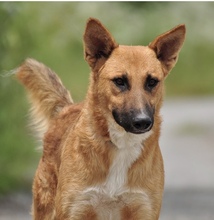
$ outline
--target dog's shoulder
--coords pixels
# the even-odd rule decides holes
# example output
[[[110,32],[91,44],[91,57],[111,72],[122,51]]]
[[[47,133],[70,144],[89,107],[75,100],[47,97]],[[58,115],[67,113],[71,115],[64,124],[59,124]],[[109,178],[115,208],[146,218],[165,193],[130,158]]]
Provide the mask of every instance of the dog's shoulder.
[[[56,118],[52,120],[46,133],[44,137],[44,153],[49,151],[49,155],[54,155],[58,158],[61,154],[61,148],[63,141],[66,137],[66,134],[72,130],[78,119],[83,106],[83,101],[82,103],[74,104],[64,107],[64,108]]]

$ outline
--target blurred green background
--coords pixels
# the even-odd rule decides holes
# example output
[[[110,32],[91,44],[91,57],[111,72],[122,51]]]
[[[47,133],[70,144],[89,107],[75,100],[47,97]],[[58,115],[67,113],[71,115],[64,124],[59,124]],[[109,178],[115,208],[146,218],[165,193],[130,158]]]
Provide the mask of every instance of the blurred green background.
[[[185,23],[187,27],[187,36],[177,64],[167,79],[166,84],[166,96],[201,96],[214,95],[214,76],[213,72],[214,44],[214,28],[213,24],[214,16],[214,2],[208,2],[127,2],[47,2],[0,2],[0,119],[0,194],[22,189],[30,189],[34,173],[41,153],[36,150],[37,143],[30,132],[27,115],[29,107],[24,89],[17,81],[14,76],[10,76],[9,71],[20,65],[26,57],[32,57],[44,63],[58,73],[65,85],[70,90],[75,101],[83,99],[86,91],[90,71],[83,57],[82,37],[87,17],[95,17],[101,20],[120,44],[137,45],[146,45],[158,35],[181,23]]]

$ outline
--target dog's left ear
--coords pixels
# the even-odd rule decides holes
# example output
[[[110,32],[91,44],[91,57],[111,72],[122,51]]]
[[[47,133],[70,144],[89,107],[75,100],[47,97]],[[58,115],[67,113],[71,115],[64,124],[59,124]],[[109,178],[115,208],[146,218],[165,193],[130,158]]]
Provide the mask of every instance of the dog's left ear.
[[[157,37],[153,42],[149,44],[149,47],[154,50],[157,56],[157,57],[161,62],[162,63],[165,76],[166,76],[175,65],[177,61],[178,57],[178,55],[183,45],[185,37],[186,30],[185,25],[179,25],[173,29]]]
[[[90,18],[87,23],[85,31],[83,38],[84,42],[84,52],[85,58],[89,65],[92,69],[93,71],[97,72],[100,68],[105,62],[107,60],[111,53],[118,45],[113,38],[107,29],[103,26],[99,20],[92,18]]]

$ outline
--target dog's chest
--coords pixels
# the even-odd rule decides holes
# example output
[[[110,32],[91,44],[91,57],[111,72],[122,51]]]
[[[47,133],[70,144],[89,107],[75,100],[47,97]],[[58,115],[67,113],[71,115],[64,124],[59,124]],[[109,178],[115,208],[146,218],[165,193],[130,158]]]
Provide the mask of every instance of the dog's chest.
[[[131,149],[130,147],[119,149],[115,156],[115,157],[111,166],[105,182],[104,183],[101,187],[105,194],[109,196],[110,197],[114,197],[115,195],[122,194],[125,189],[125,186],[127,182],[128,176],[128,170],[136,159],[139,157],[141,151],[141,147],[140,146],[136,146]]]
[[[104,194],[109,197],[112,198],[120,194],[124,191],[126,183],[127,183],[128,175],[128,170],[133,163],[139,156],[141,152],[141,147],[139,146],[140,147],[135,147],[132,149],[130,148],[118,149],[116,153],[113,161],[110,167],[106,180],[101,184],[97,186],[91,187],[88,188],[87,191],[94,191],[98,193]]]
[[[139,157],[141,153],[142,149],[142,145],[141,141],[136,143],[129,138],[128,139],[123,137],[123,138],[114,139],[114,144],[118,146],[118,148],[106,179],[103,183],[95,186],[89,187],[83,193],[89,198],[89,202],[94,208],[99,218],[103,220],[108,219],[108,220],[113,219],[120,219],[120,211],[124,205],[128,202],[128,199],[131,194],[139,194],[144,196],[144,192],[139,190],[134,190],[127,186],[128,175],[128,171],[131,166]]]
[[[101,187],[101,191],[106,192],[104,193],[110,197],[115,197],[113,196],[121,194],[125,191],[127,191],[126,186],[127,181],[128,177],[128,171],[131,166],[140,156],[143,150],[143,142],[149,135],[150,137],[151,132],[149,132],[145,134],[137,135],[125,132],[118,132],[118,130],[111,126],[110,125],[109,135],[110,133],[111,140],[113,144],[117,147],[117,151],[114,158],[105,182],[104,183]]]

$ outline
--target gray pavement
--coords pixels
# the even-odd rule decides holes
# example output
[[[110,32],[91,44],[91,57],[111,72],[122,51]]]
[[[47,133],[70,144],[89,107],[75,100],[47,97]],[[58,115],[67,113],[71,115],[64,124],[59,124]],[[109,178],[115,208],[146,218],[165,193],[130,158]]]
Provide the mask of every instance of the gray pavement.
[[[26,193],[27,192],[19,192],[17,193],[13,193],[10,195],[0,197],[0,220],[30,220],[32,219],[30,215],[31,205],[32,201],[30,192]]]
[[[162,111],[163,118],[162,133],[160,141],[165,167],[165,191],[161,215],[160,220],[214,220],[214,97],[201,98],[191,98],[167,100],[164,104]]]
[[[161,137],[160,142],[165,165],[165,190],[160,220],[214,220],[214,97],[200,98],[171,99],[165,101],[162,110],[163,120]],[[0,197],[0,220],[30,220],[31,195],[24,193],[18,193],[5,197]]]

